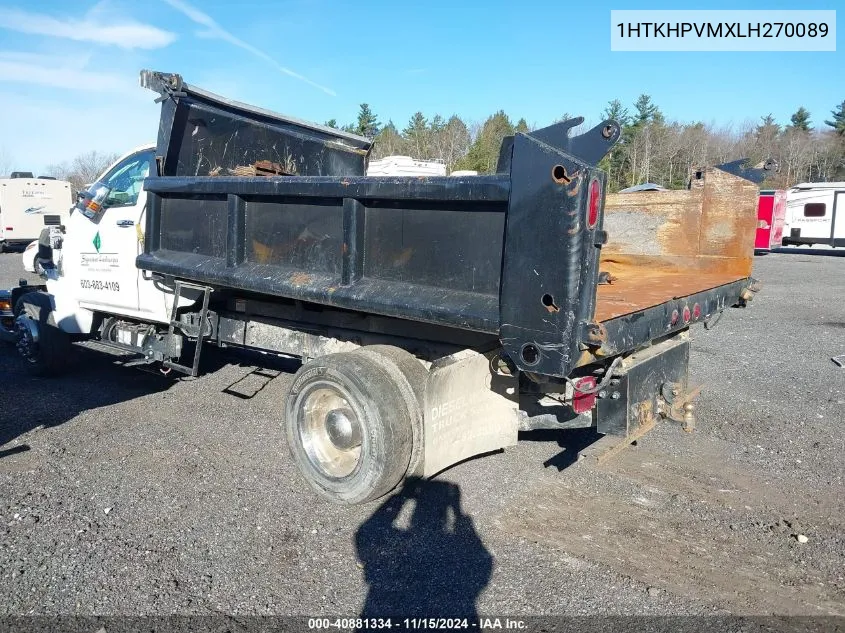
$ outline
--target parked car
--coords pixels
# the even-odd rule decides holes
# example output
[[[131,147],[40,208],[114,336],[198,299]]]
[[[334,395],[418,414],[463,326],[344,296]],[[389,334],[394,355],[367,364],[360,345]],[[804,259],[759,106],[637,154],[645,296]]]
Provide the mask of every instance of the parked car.
[[[37,262],[38,248],[38,240],[34,240],[26,246],[22,254],[23,269],[27,272],[37,274],[41,274],[42,270],[40,266]]]

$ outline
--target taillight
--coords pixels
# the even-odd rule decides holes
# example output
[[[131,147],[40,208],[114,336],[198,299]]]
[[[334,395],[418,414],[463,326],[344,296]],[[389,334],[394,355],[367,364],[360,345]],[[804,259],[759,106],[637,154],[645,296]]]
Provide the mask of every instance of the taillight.
[[[677,309],[672,312],[671,316],[670,325],[674,326],[675,325],[677,324],[680,318],[680,314]]]
[[[700,304],[696,303],[693,308],[693,318],[698,319],[701,315],[701,309]]]
[[[689,307],[685,306],[683,310],[683,317],[684,323],[688,323],[691,319],[691,312]]]
[[[578,389],[587,390],[591,390],[595,388],[597,383],[595,377],[591,376],[588,376],[573,380],[575,387],[572,404],[573,411],[577,414],[581,414],[591,411],[595,405],[597,396],[595,393],[583,393],[578,391]]]
[[[598,179],[593,179],[590,184],[589,188],[588,209],[587,220],[588,228],[592,229],[596,226],[598,219],[601,194],[601,186]]]

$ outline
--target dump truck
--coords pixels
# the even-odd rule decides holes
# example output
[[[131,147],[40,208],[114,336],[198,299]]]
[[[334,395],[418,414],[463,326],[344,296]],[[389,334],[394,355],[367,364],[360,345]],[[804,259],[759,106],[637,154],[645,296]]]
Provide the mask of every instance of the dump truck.
[[[45,267],[46,284],[11,289],[16,319],[11,337],[33,372],[58,374],[78,340],[134,355],[129,362],[193,376],[199,374],[201,354],[209,345],[257,350],[302,359],[279,413],[293,461],[312,488],[330,501],[354,505],[382,497],[410,476],[430,477],[463,459],[515,445],[522,430],[591,427],[602,437],[596,458],[630,444],[663,419],[692,429],[694,388],[688,377],[690,328],[715,321],[728,307],[745,306],[756,290],[751,270],[756,222],[756,187],[749,179],[713,169],[700,172],[688,191],[673,193],[653,204],[606,208],[605,175],[596,165],[621,137],[618,123],[609,120],[579,135],[571,133],[584,119],[573,119],[503,139],[496,174],[463,176],[365,176],[371,140],[227,99],[186,83],[178,74],[142,71],[141,84],[157,93],[162,110],[156,145],[132,154],[86,193],[52,246],[54,265]]]

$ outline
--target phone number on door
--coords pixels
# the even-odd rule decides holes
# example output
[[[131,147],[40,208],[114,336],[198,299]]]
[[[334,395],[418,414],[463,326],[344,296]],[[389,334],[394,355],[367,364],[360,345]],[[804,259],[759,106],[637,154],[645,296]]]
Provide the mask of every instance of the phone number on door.
[[[119,282],[113,281],[87,280],[82,278],[81,283],[81,287],[84,289],[101,290],[119,292],[120,289]]]

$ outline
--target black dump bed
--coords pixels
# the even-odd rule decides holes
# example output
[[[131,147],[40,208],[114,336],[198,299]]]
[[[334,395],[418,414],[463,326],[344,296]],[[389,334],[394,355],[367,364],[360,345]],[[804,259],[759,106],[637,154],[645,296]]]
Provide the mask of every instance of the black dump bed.
[[[144,253],[138,257],[138,267],[158,274],[228,288],[498,335],[504,349],[521,370],[564,377],[586,357],[629,349],[687,324],[665,325],[666,306],[639,313],[609,330],[595,319],[600,250],[608,235],[602,230],[604,175],[595,166],[619,138],[619,126],[610,120],[577,137],[569,132],[583,120],[574,119],[504,140],[495,175],[460,177],[364,177],[368,140],[240,104],[187,85],[177,75],[143,72],[142,83],[162,94],[162,116],[158,142],[160,176],[146,179],[149,202]],[[707,310],[737,302],[741,288],[735,283],[700,298]]]

